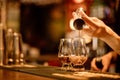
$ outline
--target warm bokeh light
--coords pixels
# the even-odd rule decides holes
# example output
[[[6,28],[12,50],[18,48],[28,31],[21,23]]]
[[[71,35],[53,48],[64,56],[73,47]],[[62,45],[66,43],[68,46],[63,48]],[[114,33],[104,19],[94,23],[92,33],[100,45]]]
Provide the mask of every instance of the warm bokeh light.
[[[85,1],[86,0],[73,0],[73,2],[77,3],[81,3]]]

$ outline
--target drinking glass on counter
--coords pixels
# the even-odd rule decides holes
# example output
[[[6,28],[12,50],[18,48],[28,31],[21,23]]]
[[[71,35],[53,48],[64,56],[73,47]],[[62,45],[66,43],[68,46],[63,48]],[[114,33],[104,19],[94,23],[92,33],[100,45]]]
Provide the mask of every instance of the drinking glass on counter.
[[[72,69],[72,67],[69,56],[73,53],[72,47],[73,49],[72,44],[72,39],[70,38],[63,38],[61,39],[60,40],[59,48],[58,57],[59,59],[62,64],[61,70],[62,69],[63,70],[70,70],[71,67]]]
[[[73,51],[69,58],[70,58],[71,64],[72,62],[73,70],[74,71],[84,70],[85,68],[84,69],[84,64],[87,60],[88,56],[88,54],[85,42],[84,38],[80,38],[82,37],[78,38],[73,38],[72,41]]]

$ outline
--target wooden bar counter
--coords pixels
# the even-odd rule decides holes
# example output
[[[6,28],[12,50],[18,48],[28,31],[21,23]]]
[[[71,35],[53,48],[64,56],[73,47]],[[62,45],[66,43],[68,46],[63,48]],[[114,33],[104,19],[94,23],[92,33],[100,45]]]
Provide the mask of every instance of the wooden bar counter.
[[[51,78],[43,77],[30,74],[19,72],[8,70],[4,69],[0,69],[0,80],[54,80]]]
[[[65,71],[60,69],[60,67],[46,66],[38,65],[40,66],[27,67],[29,66],[0,66],[0,80],[120,80],[120,74],[114,73],[115,74],[111,73],[104,73],[98,72],[88,71],[84,70],[86,71],[80,71],[76,72],[72,71]]]

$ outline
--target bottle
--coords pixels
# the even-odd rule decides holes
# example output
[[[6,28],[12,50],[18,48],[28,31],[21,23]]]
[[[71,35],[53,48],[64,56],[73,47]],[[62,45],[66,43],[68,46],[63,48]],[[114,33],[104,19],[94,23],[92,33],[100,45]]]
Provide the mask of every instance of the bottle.
[[[73,21],[73,25],[76,30],[81,30],[85,24],[84,20],[82,19],[80,14],[78,13],[82,10],[84,9],[82,8],[78,8],[75,13],[76,13],[76,17],[78,17]]]
[[[7,65],[13,65],[13,31],[14,33],[13,29],[10,28],[6,30],[6,55],[7,61]]]
[[[0,24],[0,66],[4,65],[5,63],[6,65],[6,52],[5,39],[5,29],[4,29],[2,24]]]
[[[13,64],[16,65],[23,65],[24,63],[24,55],[22,49],[22,38],[20,33],[14,32],[13,35]]]

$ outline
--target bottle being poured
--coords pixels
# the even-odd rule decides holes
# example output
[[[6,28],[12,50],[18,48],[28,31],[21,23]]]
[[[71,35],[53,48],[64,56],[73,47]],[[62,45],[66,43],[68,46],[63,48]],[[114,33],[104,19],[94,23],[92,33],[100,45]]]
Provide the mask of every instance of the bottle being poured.
[[[79,37],[81,37],[81,31],[85,25],[85,23],[80,14],[80,11],[84,11],[83,8],[78,8],[74,13],[73,11],[74,18],[73,22],[73,26],[75,30],[79,30]]]

